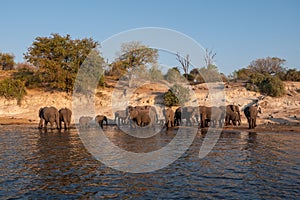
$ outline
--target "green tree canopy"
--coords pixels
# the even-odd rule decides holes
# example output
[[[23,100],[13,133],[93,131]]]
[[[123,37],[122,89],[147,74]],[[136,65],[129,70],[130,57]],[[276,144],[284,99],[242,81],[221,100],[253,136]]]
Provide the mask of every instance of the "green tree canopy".
[[[86,94],[90,92],[92,93],[94,89],[98,87],[99,86],[103,86],[104,79],[104,71],[103,67],[104,63],[104,59],[100,56],[99,50],[93,49],[82,64],[79,70],[76,80],[77,81],[75,85],[76,86],[75,91],[81,93]]]
[[[62,36],[55,33],[48,37],[37,37],[32,45],[24,55],[24,58],[30,63],[37,67],[38,67],[38,75],[43,85],[54,89],[61,89],[67,91],[67,92],[72,91],[74,83],[78,70],[92,49],[96,48],[99,44],[90,38],[78,39],[72,39],[70,35]]]
[[[134,41],[127,43],[123,43],[121,46],[121,50],[120,55],[117,59],[117,63],[121,61],[123,66],[127,69],[142,68],[146,67],[148,65],[154,65],[157,63],[158,55],[158,51],[155,49],[150,48],[136,41]]]
[[[9,70],[13,69],[15,63],[14,60],[14,55],[7,53],[1,53],[0,51],[0,65],[2,68],[2,70]]]

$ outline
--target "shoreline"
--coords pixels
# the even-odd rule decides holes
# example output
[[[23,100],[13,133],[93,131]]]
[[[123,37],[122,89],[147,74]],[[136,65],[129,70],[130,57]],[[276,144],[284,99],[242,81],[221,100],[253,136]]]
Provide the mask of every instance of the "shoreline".
[[[222,131],[228,132],[232,131],[233,132],[272,132],[276,133],[285,132],[296,133],[300,133],[300,124],[260,124],[254,129],[248,129],[248,125],[247,124],[243,124],[240,126],[227,126],[222,128]],[[28,125],[36,126],[38,130],[38,121],[24,118],[6,117],[0,117],[0,126],[4,126],[23,125]],[[71,125],[72,129],[77,127],[76,126],[73,122]],[[109,124],[109,126],[116,126],[116,124]],[[201,130],[205,131],[208,129],[206,128],[202,129]]]

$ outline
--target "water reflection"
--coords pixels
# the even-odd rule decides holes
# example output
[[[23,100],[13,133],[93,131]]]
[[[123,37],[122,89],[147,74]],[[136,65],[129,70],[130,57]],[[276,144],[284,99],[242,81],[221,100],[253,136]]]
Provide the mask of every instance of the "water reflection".
[[[93,157],[84,147],[76,129],[65,131],[50,130],[46,131],[37,129],[31,126],[4,126],[0,131],[0,153],[1,157],[0,164],[0,198],[33,199],[56,199],[119,198],[129,198],[148,199],[159,198],[163,199],[192,198],[225,198],[242,199],[280,198],[299,199],[300,171],[300,164],[299,133],[266,133],[223,131],[215,147],[205,158],[199,159],[198,154],[200,146],[207,135],[205,130],[199,131],[191,146],[180,158],[170,165],[162,169],[149,173],[134,174],[118,171],[107,167]],[[160,148],[168,144],[176,136],[176,130],[161,133],[149,138],[136,140],[132,137],[121,132],[114,126],[105,128],[105,133],[110,140],[120,147],[135,152],[149,152]],[[118,155],[111,154],[112,159]]]

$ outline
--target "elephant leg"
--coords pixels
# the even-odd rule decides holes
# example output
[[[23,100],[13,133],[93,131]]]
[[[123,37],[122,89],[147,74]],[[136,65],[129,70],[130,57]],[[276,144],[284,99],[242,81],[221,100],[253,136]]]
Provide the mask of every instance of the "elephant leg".
[[[249,118],[247,118],[248,123],[249,127],[250,130],[251,128],[251,119]]]
[[[44,120],[44,128],[47,128],[48,121],[46,120]]]
[[[44,127],[43,126],[44,121],[41,117],[40,120],[38,127],[40,128]]]
[[[255,121],[256,120],[252,119],[252,128],[255,128]]]
[[[234,120],[232,120],[233,125],[236,126],[236,121]]]
[[[62,120],[59,120],[59,124],[61,128],[62,125]]]
[[[59,121],[60,121],[58,116],[57,116],[56,120],[56,124],[57,128],[56,126],[57,129],[61,129],[61,127]]]
[[[64,120],[64,128],[66,129],[70,128],[68,126],[68,117],[66,116]]]
[[[54,122],[50,121],[50,129],[54,128],[53,127],[53,123]]]

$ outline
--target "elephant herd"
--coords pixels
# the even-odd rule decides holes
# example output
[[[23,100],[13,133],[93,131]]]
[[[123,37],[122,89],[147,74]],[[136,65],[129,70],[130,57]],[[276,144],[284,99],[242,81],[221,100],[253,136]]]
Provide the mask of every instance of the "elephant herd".
[[[163,118],[159,118],[159,114],[155,106],[145,105],[147,106],[129,106],[124,110],[119,110],[115,112],[115,118],[114,120],[117,125],[128,125],[132,128],[149,126],[153,126],[157,124],[161,124],[169,128],[176,126],[180,126],[184,125],[189,126],[199,126],[202,128],[209,127],[221,127],[233,124],[234,126],[241,125],[241,115],[239,107],[236,105],[230,105],[217,107],[215,106],[211,107],[203,106],[194,107],[194,106],[179,107],[175,111],[169,107],[161,110]],[[59,110],[53,106],[47,107],[40,108],[39,113],[40,122],[39,123],[39,128],[46,127],[49,122],[52,128],[55,122],[57,129],[62,129],[62,122],[64,122],[64,128],[69,130],[71,122],[72,111],[67,108],[62,108]],[[257,114],[262,111],[258,105],[251,105],[244,108],[244,113],[248,121],[249,129],[255,128]],[[94,119],[89,116],[83,116],[79,118],[79,124],[82,128],[90,126],[90,122]],[[95,117],[95,121],[102,129],[104,122],[108,125],[108,120],[106,116],[102,115],[98,115]]]
[[[52,107],[43,107],[39,109],[39,115],[40,121],[38,127],[41,128],[47,128],[48,123],[50,123],[51,129],[55,123],[57,129],[61,129],[62,127],[62,121],[64,124],[64,129],[68,129],[70,128],[72,112],[69,108],[61,108],[59,111],[56,107],[50,106]],[[90,122],[93,118],[92,117],[82,116],[79,120],[80,127],[88,127]],[[102,115],[97,115],[95,118],[95,122],[99,124],[100,127],[103,127],[103,122],[105,121],[107,125],[107,120],[106,116]]]
[[[212,106],[214,107],[201,106],[195,107],[191,106],[181,107],[177,108],[174,112],[171,108],[166,108],[162,110],[164,118],[163,120],[159,120],[157,111],[154,106],[145,106],[129,106],[124,110],[119,110],[115,112],[115,117],[114,121],[119,125],[129,124],[131,128],[136,126],[143,127],[147,125],[154,125],[159,123],[163,123],[167,128],[184,125],[188,126],[192,126],[197,125],[203,128],[211,126],[212,127],[219,127],[226,126],[231,124],[235,126],[237,125],[241,125],[241,115],[239,107],[236,105],[230,105],[218,107]],[[260,108],[256,105],[252,105],[244,108],[244,113],[248,121],[249,125],[249,129],[256,127],[256,121],[257,113],[260,112]]]
[[[53,126],[55,122],[57,128],[60,129],[61,129],[62,122],[64,122],[64,128],[67,129],[70,127],[72,111],[71,110],[67,108],[63,108],[59,110],[55,107],[51,106],[52,107],[43,107],[39,109],[39,116],[40,120],[39,124],[39,128],[43,128],[42,127],[46,128],[48,123],[50,123],[51,129]]]

